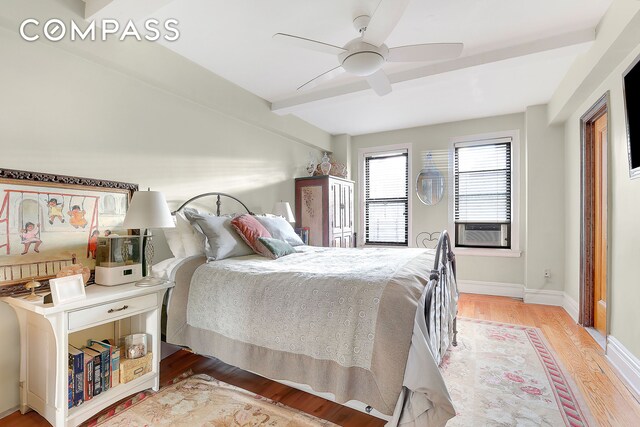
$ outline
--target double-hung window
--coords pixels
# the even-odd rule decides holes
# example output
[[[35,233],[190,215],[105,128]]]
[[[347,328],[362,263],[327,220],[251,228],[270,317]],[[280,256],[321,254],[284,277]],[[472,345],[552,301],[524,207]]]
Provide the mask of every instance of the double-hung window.
[[[364,154],[364,196],[363,200],[364,220],[364,244],[370,244],[408,246],[408,227],[409,215],[408,150],[397,150],[393,151]]]
[[[512,153],[513,137],[501,137],[472,141],[458,142],[453,144],[453,169],[454,173],[453,192],[453,213],[455,225],[455,247],[493,248],[512,249],[512,225],[513,187],[512,176],[513,168]]]

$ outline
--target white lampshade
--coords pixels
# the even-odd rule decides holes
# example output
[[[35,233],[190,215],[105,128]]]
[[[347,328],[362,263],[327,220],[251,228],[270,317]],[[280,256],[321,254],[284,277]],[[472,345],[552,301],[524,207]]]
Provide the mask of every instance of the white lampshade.
[[[290,203],[281,201],[274,203],[273,214],[281,216],[285,218],[289,223],[295,222],[295,218],[291,208]]]
[[[134,193],[124,220],[123,227],[130,229],[163,228],[170,228],[175,227],[166,199],[163,193],[156,191],[139,191]]]

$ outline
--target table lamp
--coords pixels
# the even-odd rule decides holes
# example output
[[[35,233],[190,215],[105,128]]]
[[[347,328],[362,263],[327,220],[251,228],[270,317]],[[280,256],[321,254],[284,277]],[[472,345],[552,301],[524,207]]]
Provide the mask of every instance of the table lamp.
[[[290,223],[295,222],[295,218],[290,205],[289,202],[280,201],[275,203],[273,210],[273,214],[278,215],[283,217]]]
[[[144,247],[144,256],[146,264],[145,278],[135,284],[139,286],[153,286],[161,283],[164,281],[151,277],[154,252],[152,240],[152,228],[170,228],[175,227],[165,196],[161,192],[147,190],[149,191],[139,191],[134,193],[124,220],[123,227],[130,229],[145,229],[143,236],[145,242]]]

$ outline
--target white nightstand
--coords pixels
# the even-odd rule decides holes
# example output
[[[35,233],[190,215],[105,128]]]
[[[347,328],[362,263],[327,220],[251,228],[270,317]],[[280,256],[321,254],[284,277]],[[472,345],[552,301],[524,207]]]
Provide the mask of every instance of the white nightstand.
[[[20,327],[21,346],[20,385],[21,412],[25,414],[31,407],[55,426],[76,426],[110,405],[134,393],[151,388],[157,391],[159,387],[160,335],[160,321],[163,298],[166,291],[175,285],[172,281],[152,287],[136,287],[133,283],[110,287],[95,285],[87,287],[85,300],[59,306],[27,301],[20,297],[5,297],[0,300],[9,304],[16,312]],[[125,318],[130,318],[132,333],[143,332],[149,334],[148,350],[153,352],[152,370],[147,374],[128,383],[119,385],[74,408],[68,409],[67,393],[68,369],[68,334]]]

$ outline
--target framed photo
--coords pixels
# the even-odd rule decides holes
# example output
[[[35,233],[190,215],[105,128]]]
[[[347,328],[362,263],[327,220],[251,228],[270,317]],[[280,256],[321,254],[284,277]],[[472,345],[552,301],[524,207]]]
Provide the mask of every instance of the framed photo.
[[[56,306],[65,304],[76,301],[82,300],[86,298],[85,288],[82,276],[81,274],[57,278],[53,278],[49,280],[50,287],[53,303]]]
[[[136,184],[60,175],[4,169],[0,168],[0,296],[14,295],[22,291],[22,284],[34,279],[46,284],[46,280],[55,277],[60,270],[72,264],[80,264],[94,270],[98,238],[113,234],[129,234],[122,226],[132,194],[139,188]]]

